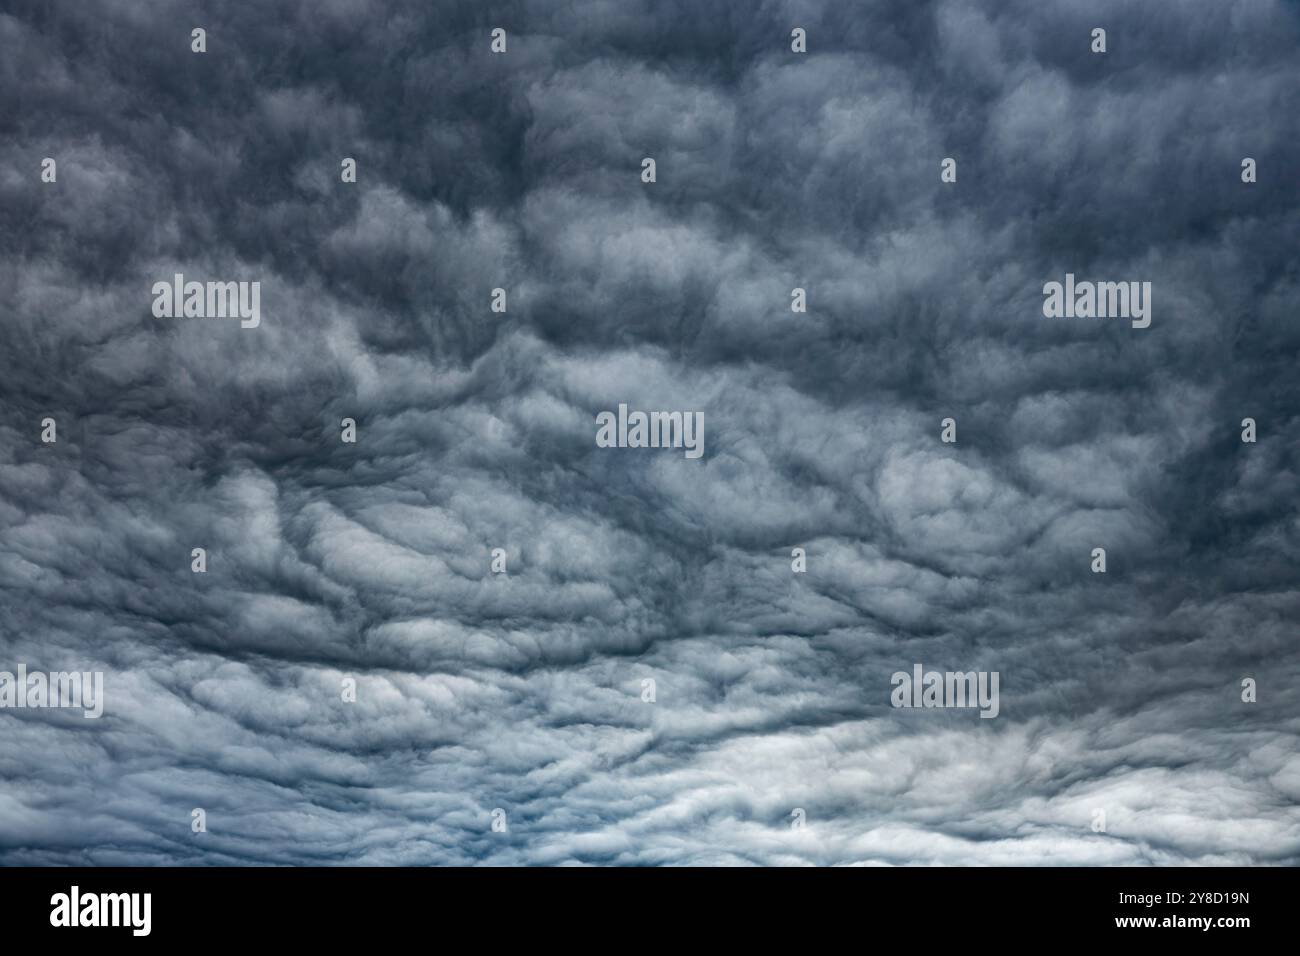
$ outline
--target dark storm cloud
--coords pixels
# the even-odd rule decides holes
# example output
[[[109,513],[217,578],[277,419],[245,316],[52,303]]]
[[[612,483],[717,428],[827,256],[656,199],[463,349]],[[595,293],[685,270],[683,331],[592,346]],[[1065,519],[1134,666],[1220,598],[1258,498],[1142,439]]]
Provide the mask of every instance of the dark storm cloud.
[[[1300,404],[1297,382],[1298,12],[1287,4],[1051,4],[627,3],[156,5],[104,2],[20,5],[0,18],[0,293],[7,343],[0,355],[0,668],[104,670],[105,717],[49,709],[0,712],[0,859],[10,863],[1295,863],[1300,854],[1297,662]],[[1001,715],[891,709],[889,677],[913,665],[1001,672]],[[706,456],[595,447],[595,414],[618,406],[704,411]],[[1043,318],[1041,288],[1064,277],[1153,282],[1153,324]],[[152,283],[186,278],[261,281],[263,323],[152,317]],[[1088,52],[1092,27],[1108,29],[1108,54]],[[489,30],[509,30],[509,53],[489,52]],[[1239,182],[1243,156],[1259,161],[1259,183]],[[792,27],[808,30],[808,55],[790,53]],[[358,183],[339,182],[342,157],[358,159]],[[207,54],[188,51],[193,26],[208,30]],[[44,416],[58,419],[58,444],[38,440]],[[639,182],[642,157],[657,158],[658,183]],[[489,573],[492,548],[508,552],[509,574]],[[44,156],[58,158],[58,183],[39,182]],[[1259,421],[1259,443],[1238,441],[1245,416]],[[958,184],[938,181],[945,156],[958,159]],[[496,286],[509,290],[508,314],[488,311]],[[208,549],[208,573],[190,572],[192,547]],[[793,287],[807,289],[809,313],[790,313]],[[794,546],[808,549],[808,574],[790,572]],[[1087,570],[1096,546],[1107,548],[1108,574]],[[1245,676],[1259,681],[1259,703],[1240,703]],[[338,440],[344,416],[359,423],[355,446]],[[938,440],[946,416],[958,420],[958,444]],[[208,833],[190,832],[192,808],[208,811]]]

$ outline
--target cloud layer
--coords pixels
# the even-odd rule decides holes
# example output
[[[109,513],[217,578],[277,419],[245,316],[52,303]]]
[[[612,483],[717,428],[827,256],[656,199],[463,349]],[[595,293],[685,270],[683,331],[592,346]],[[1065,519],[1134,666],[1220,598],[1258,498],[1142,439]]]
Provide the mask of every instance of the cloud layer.
[[[988,3],[428,3],[141,4],[24,4],[0,18],[0,316],[0,669],[105,671],[106,713],[0,709],[0,862],[12,864],[1220,864],[1300,862],[1300,323],[1300,160],[1300,12],[1294,3]],[[890,674],[914,665],[1001,673],[1001,714],[890,708]],[[1043,318],[1042,285],[1065,276],[1153,283],[1153,325]],[[595,414],[618,406],[703,411],[706,454],[595,447]],[[150,286],[180,271],[188,278],[261,281],[263,322],[154,318]],[[488,49],[493,26],[508,30],[507,54]],[[1094,26],[1107,28],[1108,53],[1089,52]],[[41,158],[58,159],[57,183],[40,182]],[[940,183],[942,158],[958,160],[958,183]],[[1240,442],[1242,418],[1257,419],[1259,442]],[[193,547],[208,550],[207,574],[190,572]],[[807,289],[808,313],[790,312],[792,288]],[[1241,183],[1241,158],[1257,160],[1258,183]],[[808,54],[790,52],[793,27],[807,30]],[[1107,549],[1107,574],[1088,570],[1094,547]],[[207,30],[207,53],[190,52],[191,28]],[[490,573],[492,549],[507,551],[508,574]],[[342,158],[357,159],[358,182],[340,182]],[[791,573],[793,547],[807,549],[807,574]],[[508,313],[489,310],[493,288],[507,289]],[[957,420],[958,443],[939,441],[943,418]],[[40,442],[44,417],[57,419],[58,443]],[[1258,703],[1241,702],[1242,678],[1258,681]],[[191,833],[192,808],[207,811],[208,833]],[[358,442],[339,441],[343,418],[357,421]]]

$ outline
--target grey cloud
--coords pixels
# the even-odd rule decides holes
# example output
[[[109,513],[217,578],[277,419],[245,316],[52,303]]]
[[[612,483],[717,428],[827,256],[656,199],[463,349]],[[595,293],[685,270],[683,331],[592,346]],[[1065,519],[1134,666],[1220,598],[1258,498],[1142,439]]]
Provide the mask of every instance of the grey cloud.
[[[103,669],[109,701],[100,720],[56,710],[0,711],[0,862],[118,864],[1295,864],[1300,856],[1298,726],[1300,390],[1296,386],[1297,10],[1285,4],[915,4],[889,12],[824,3],[427,4],[140,5],[22,3],[0,18],[0,316],[0,668]],[[1153,281],[1153,325],[1043,318],[1041,287],[1065,274]],[[1001,714],[890,708],[889,677],[914,665],[1001,672]],[[262,324],[152,317],[150,286],[174,275],[262,282]],[[595,414],[618,406],[704,412],[706,454],[595,447]],[[492,26],[510,31],[507,56],[487,51]],[[791,27],[809,30],[809,54],[789,54]],[[1110,53],[1087,52],[1094,25],[1107,27]],[[39,183],[42,157],[58,158],[58,184]],[[210,35],[205,57],[188,52],[193,25]],[[1259,183],[1239,182],[1242,157],[1259,161]],[[659,182],[640,183],[641,157],[657,158]],[[342,157],[358,159],[357,184],[338,181]],[[958,184],[938,181],[945,156],[959,160]],[[191,548],[207,548],[209,572],[190,573]],[[44,416],[58,419],[58,444],[38,440]],[[1240,702],[1241,678],[1258,680],[1259,703]],[[1260,423],[1257,445],[1238,440],[1245,416]],[[1087,570],[1096,546],[1108,549],[1107,575]],[[190,832],[192,808],[207,809],[209,833]],[[494,287],[508,290],[509,312],[488,311]],[[791,548],[807,549],[808,573],[791,573]],[[792,288],[808,290],[808,313],[790,312]],[[338,440],[343,417],[358,422],[356,445]],[[939,442],[940,420],[952,416],[959,443]],[[495,547],[507,550],[509,574],[490,573]],[[493,809],[508,811],[509,832],[490,832]]]

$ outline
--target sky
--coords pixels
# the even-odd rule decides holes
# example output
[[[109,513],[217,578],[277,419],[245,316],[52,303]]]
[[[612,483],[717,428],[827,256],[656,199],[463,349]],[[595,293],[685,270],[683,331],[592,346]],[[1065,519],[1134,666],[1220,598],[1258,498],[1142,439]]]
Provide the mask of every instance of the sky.
[[[0,16],[0,670],[103,672],[103,716],[66,708],[0,708],[0,863],[10,865],[1295,865],[1300,862],[1300,267],[1300,3],[1264,0],[915,2],[492,2],[16,0]],[[1044,316],[1044,284],[1077,280],[1151,282],[1150,321]],[[705,450],[597,446],[597,415],[619,407],[702,415]],[[893,673],[926,670],[999,674],[999,710],[893,707]],[[260,319],[156,316],[153,285],[185,280],[260,283]]]

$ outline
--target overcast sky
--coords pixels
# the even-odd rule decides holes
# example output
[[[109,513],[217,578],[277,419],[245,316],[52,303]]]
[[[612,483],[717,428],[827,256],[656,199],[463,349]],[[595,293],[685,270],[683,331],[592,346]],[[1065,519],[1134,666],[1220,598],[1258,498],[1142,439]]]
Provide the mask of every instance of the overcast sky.
[[[0,862],[11,864],[1223,864],[1300,863],[1300,5],[1266,0],[917,2],[485,2],[17,0],[0,21],[0,669],[104,671],[104,717],[66,710],[0,709]],[[891,676],[914,666],[999,672],[1001,713],[890,707]],[[151,286],[180,272],[188,279],[261,282],[261,323],[153,316]],[[705,453],[595,446],[596,414],[618,407],[703,412]],[[1043,284],[1077,279],[1152,282],[1151,323],[1043,317]],[[491,28],[507,30],[507,53],[491,53]],[[807,289],[807,314],[791,312],[792,288]],[[939,181],[943,158],[957,159],[957,183]],[[508,312],[490,311],[493,287],[507,289]],[[1091,53],[1093,27],[1107,29],[1107,53]],[[807,30],[807,54],[790,51],[793,28]],[[1257,420],[1258,442],[1241,442],[1242,418]],[[342,158],[357,160],[357,183],[341,182]],[[342,418],[356,419],[357,443],[340,441]],[[41,182],[42,158],[57,159],[57,182]],[[207,573],[190,571],[194,547],[207,549]],[[191,53],[192,28],[205,28],[207,53]],[[491,573],[492,549],[506,550],[507,574]]]

